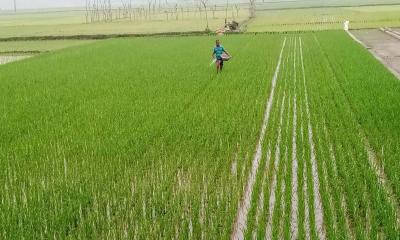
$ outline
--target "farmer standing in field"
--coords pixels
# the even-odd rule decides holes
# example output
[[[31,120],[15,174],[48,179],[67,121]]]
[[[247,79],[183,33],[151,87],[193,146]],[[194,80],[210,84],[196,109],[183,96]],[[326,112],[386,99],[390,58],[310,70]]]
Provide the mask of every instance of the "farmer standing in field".
[[[221,45],[219,40],[216,40],[216,45],[213,50],[212,57],[215,61],[217,69],[217,73],[219,73],[222,71],[223,67],[223,63],[224,61],[228,61],[230,58],[230,54],[226,51],[222,45]]]

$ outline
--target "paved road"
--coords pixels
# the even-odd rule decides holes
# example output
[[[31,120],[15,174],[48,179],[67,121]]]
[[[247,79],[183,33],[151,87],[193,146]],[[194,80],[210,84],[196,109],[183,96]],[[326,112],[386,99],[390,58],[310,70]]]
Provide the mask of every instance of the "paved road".
[[[368,29],[364,30],[357,30],[351,31],[354,35],[368,47],[369,47],[371,52],[380,58],[386,66],[390,68],[394,71],[397,72],[397,76],[400,77],[400,40],[388,34],[383,32],[378,29]],[[400,29],[395,30],[400,32]]]

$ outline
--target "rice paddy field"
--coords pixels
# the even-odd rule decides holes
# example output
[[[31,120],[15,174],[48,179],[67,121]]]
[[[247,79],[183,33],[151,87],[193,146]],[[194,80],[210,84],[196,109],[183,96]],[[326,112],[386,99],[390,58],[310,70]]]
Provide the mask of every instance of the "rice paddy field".
[[[210,66],[211,45],[216,37],[172,37],[112,39],[54,51],[34,57],[0,66],[0,239],[11,239],[286,239],[399,239],[400,159],[400,81],[394,76],[365,49],[342,31],[283,34],[246,34],[226,36],[220,39],[233,57],[226,65],[222,74],[216,75],[214,67]]]
[[[353,0],[349,1],[339,0],[320,1],[316,0],[302,0],[290,1],[285,0],[281,1],[262,1],[256,3],[256,18],[249,20],[249,8],[246,2],[230,2],[227,7],[220,2],[207,2],[207,18],[203,8],[200,12],[198,7],[179,6],[175,13],[175,7],[166,7],[153,9],[151,16],[147,18],[136,12],[131,19],[127,18],[115,19],[111,22],[101,21],[90,23],[86,22],[86,11],[82,8],[49,9],[35,10],[20,10],[15,13],[10,11],[0,11],[0,41],[4,38],[59,37],[134,34],[177,33],[197,32],[204,31],[207,27],[207,19],[209,28],[212,32],[225,26],[225,21],[238,21],[243,30],[250,32],[278,32],[301,31],[336,30],[343,29],[343,21],[350,20],[350,29],[357,29],[400,26],[400,2],[396,0],[384,0],[380,1],[374,0]],[[118,9],[114,9],[113,16],[117,17]],[[136,8],[143,7],[135,4]]]
[[[207,22],[204,9],[201,12],[196,9],[179,7],[177,14],[173,14],[174,8],[162,9],[156,9],[149,19],[141,15],[131,19],[127,18],[115,19],[111,22],[102,21],[86,24],[85,9],[55,9],[36,11],[29,10],[14,12],[0,12],[0,38],[43,36],[64,36],[87,35],[93,35],[102,34],[106,35],[119,34],[144,34],[157,33],[180,32],[203,31],[207,28]],[[214,12],[210,9],[215,7],[211,3],[208,7],[208,20],[209,28],[213,31],[224,26],[226,17],[229,22],[233,20],[241,22],[248,18],[248,7],[240,6],[238,10],[231,4],[225,12],[225,7],[219,6]]]
[[[363,6],[345,6],[329,7],[297,8],[276,8],[265,9],[261,6],[257,8],[256,18],[249,23],[247,27],[247,31],[252,32],[275,32],[298,31],[310,31],[333,30],[343,29],[343,24],[347,19],[350,23],[350,29],[358,29],[400,26],[400,5]],[[269,6],[267,3],[263,5]]]

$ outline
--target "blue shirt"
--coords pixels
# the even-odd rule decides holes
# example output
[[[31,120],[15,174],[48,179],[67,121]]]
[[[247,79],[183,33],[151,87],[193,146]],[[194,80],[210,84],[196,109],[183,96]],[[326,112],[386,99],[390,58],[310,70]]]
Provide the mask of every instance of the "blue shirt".
[[[216,46],[213,51],[214,55],[215,53],[216,58],[222,57],[221,56],[225,51],[224,47],[221,45],[217,46]]]

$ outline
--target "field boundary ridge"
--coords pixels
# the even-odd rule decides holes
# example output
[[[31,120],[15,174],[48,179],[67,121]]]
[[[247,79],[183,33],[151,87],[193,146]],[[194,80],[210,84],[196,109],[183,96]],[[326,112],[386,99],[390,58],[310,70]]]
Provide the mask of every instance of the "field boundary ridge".
[[[179,36],[195,36],[214,35],[214,33],[206,31],[190,31],[188,32],[172,32],[150,33],[132,33],[110,34],[92,34],[88,35],[84,34],[74,35],[56,35],[30,36],[10,37],[6,37],[0,38],[0,42],[17,41],[26,41],[49,40],[98,40],[116,38],[142,37],[156,37]]]

